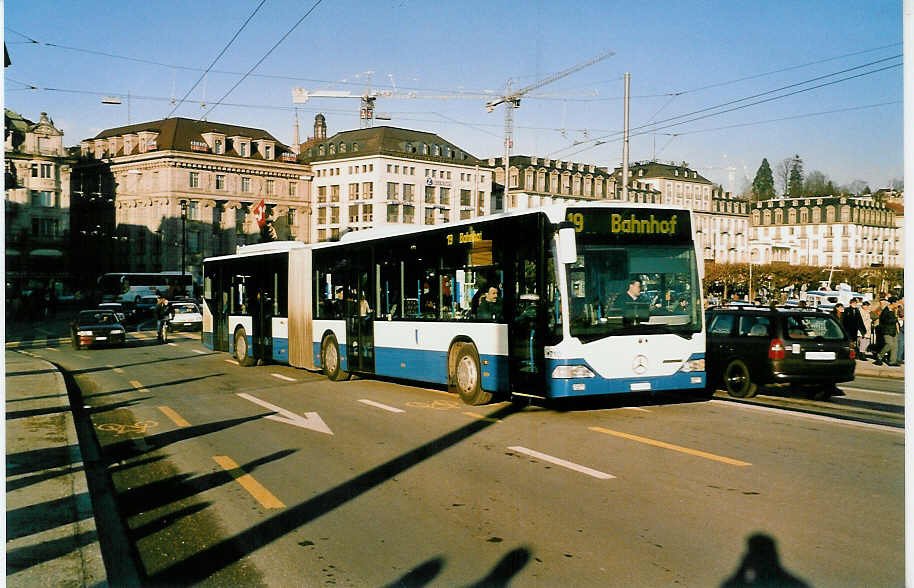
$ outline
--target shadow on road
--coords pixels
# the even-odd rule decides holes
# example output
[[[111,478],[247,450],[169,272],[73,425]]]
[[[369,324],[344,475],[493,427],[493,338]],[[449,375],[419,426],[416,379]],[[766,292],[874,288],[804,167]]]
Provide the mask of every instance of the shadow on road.
[[[512,550],[503,556],[496,566],[483,578],[467,587],[470,588],[505,588],[509,585],[509,581],[525,567],[531,558],[532,552],[527,547],[520,547]],[[440,555],[419,565],[400,578],[385,586],[385,588],[420,588],[430,585],[443,569],[446,562]]]
[[[809,584],[798,578],[781,566],[780,560],[775,540],[769,535],[762,533],[756,533],[747,538],[747,550],[735,572],[721,584],[721,588],[749,588],[756,587],[799,588],[808,588]]]
[[[407,452],[316,496],[267,519],[232,537],[223,540],[197,552],[192,556],[170,566],[147,578],[150,583],[156,585],[194,584],[202,581],[247,555],[353,500],[418,464],[437,455],[489,427],[497,421],[516,413],[520,408],[508,405],[487,416],[491,419],[471,422],[451,432]]]

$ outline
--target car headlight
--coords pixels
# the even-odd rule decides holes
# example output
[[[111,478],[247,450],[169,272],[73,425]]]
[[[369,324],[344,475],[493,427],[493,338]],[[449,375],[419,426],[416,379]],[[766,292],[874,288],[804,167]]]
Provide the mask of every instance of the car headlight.
[[[122,329],[112,329],[110,332],[110,334],[123,334],[126,332]]]
[[[705,371],[705,358],[695,359],[686,361],[681,368],[680,371],[687,372],[696,372]]]
[[[92,336],[93,332],[90,330],[82,330],[77,332],[78,337],[79,336]]]
[[[586,365],[560,365],[555,368],[552,374],[552,378],[559,379],[586,378],[592,378],[596,376]]]

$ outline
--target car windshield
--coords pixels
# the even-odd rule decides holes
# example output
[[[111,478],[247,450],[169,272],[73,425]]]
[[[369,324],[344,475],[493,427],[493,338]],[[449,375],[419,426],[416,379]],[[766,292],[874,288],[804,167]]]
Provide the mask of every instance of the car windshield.
[[[577,262],[568,266],[568,281],[571,323],[571,334],[585,341],[589,341],[616,334],[676,333],[685,336],[701,330],[700,290],[694,250],[690,245],[648,245],[633,247],[611,245],[579,243]]]
[[[844,332],[833,316],[822,314],[815,315],[791,315],[787,317],[785,338],[791,340],[841,340],[846,338]]]
[[[195,313],[199,312],[195,304],[189,303],[178,303],[172,305],[175,312],[178,313]]]
[[[117,322],[113,313],[109,311],[96,310],[94,311],[81,311],[78,316],[78,324],[112,324]]]

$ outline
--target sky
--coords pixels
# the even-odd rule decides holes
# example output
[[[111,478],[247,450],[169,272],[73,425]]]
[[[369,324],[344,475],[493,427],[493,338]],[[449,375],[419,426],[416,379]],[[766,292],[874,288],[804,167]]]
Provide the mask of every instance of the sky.
[[[76,2],[9,0],[4,3],[4,38],[12,63],[4,72],[4,106],[35,122],[46,111],[72,146],[111,127],[178,116],[266,129],[285,145],[293,143],[296,110],[303,140],[312,134],[314,115],[324,113],[329,134],[359,128],[359,94],[378,91],[376,112],[390,118],[374,123],[433,132],[479,158],[500,157],[504,152],[504,106],[487,113],[486,102],[504,94],[508,81],[517,91],[611,51],[612,55],[526,93],[514,113],[514,153],[614,167],[622,163],[624,73],[630,73],[630,161],[684,162],[727,190],[741,191],[766,157],[773,169],[785,159],[799,154],[806,172],[819,171],[840,186],[863,180],[874,190],[903,178],[902,0],[659,1],[650,3],[582,0],[574,3],[541,0],[444,2],[409,0],[273,0]],[[293,106],[292,89],[350,92],[356,98],[316,98]],[[105,96],[120,96],[121,105],[101,103]]]

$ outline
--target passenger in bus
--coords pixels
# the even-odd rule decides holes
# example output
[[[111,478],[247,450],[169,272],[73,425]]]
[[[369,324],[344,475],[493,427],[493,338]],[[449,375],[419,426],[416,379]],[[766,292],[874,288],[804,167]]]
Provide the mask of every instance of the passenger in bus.
[[[359,315],[362,317],[366,317],[371,313],[371,309],[369,304],[366,298],[364,293],[361,292],[359,302]]]
[[[476,315],[477,319],[489,321],[500,322],[503,320],[503,308],[498,288],[494,286],[490,286],[483,297],[480,299]]]

